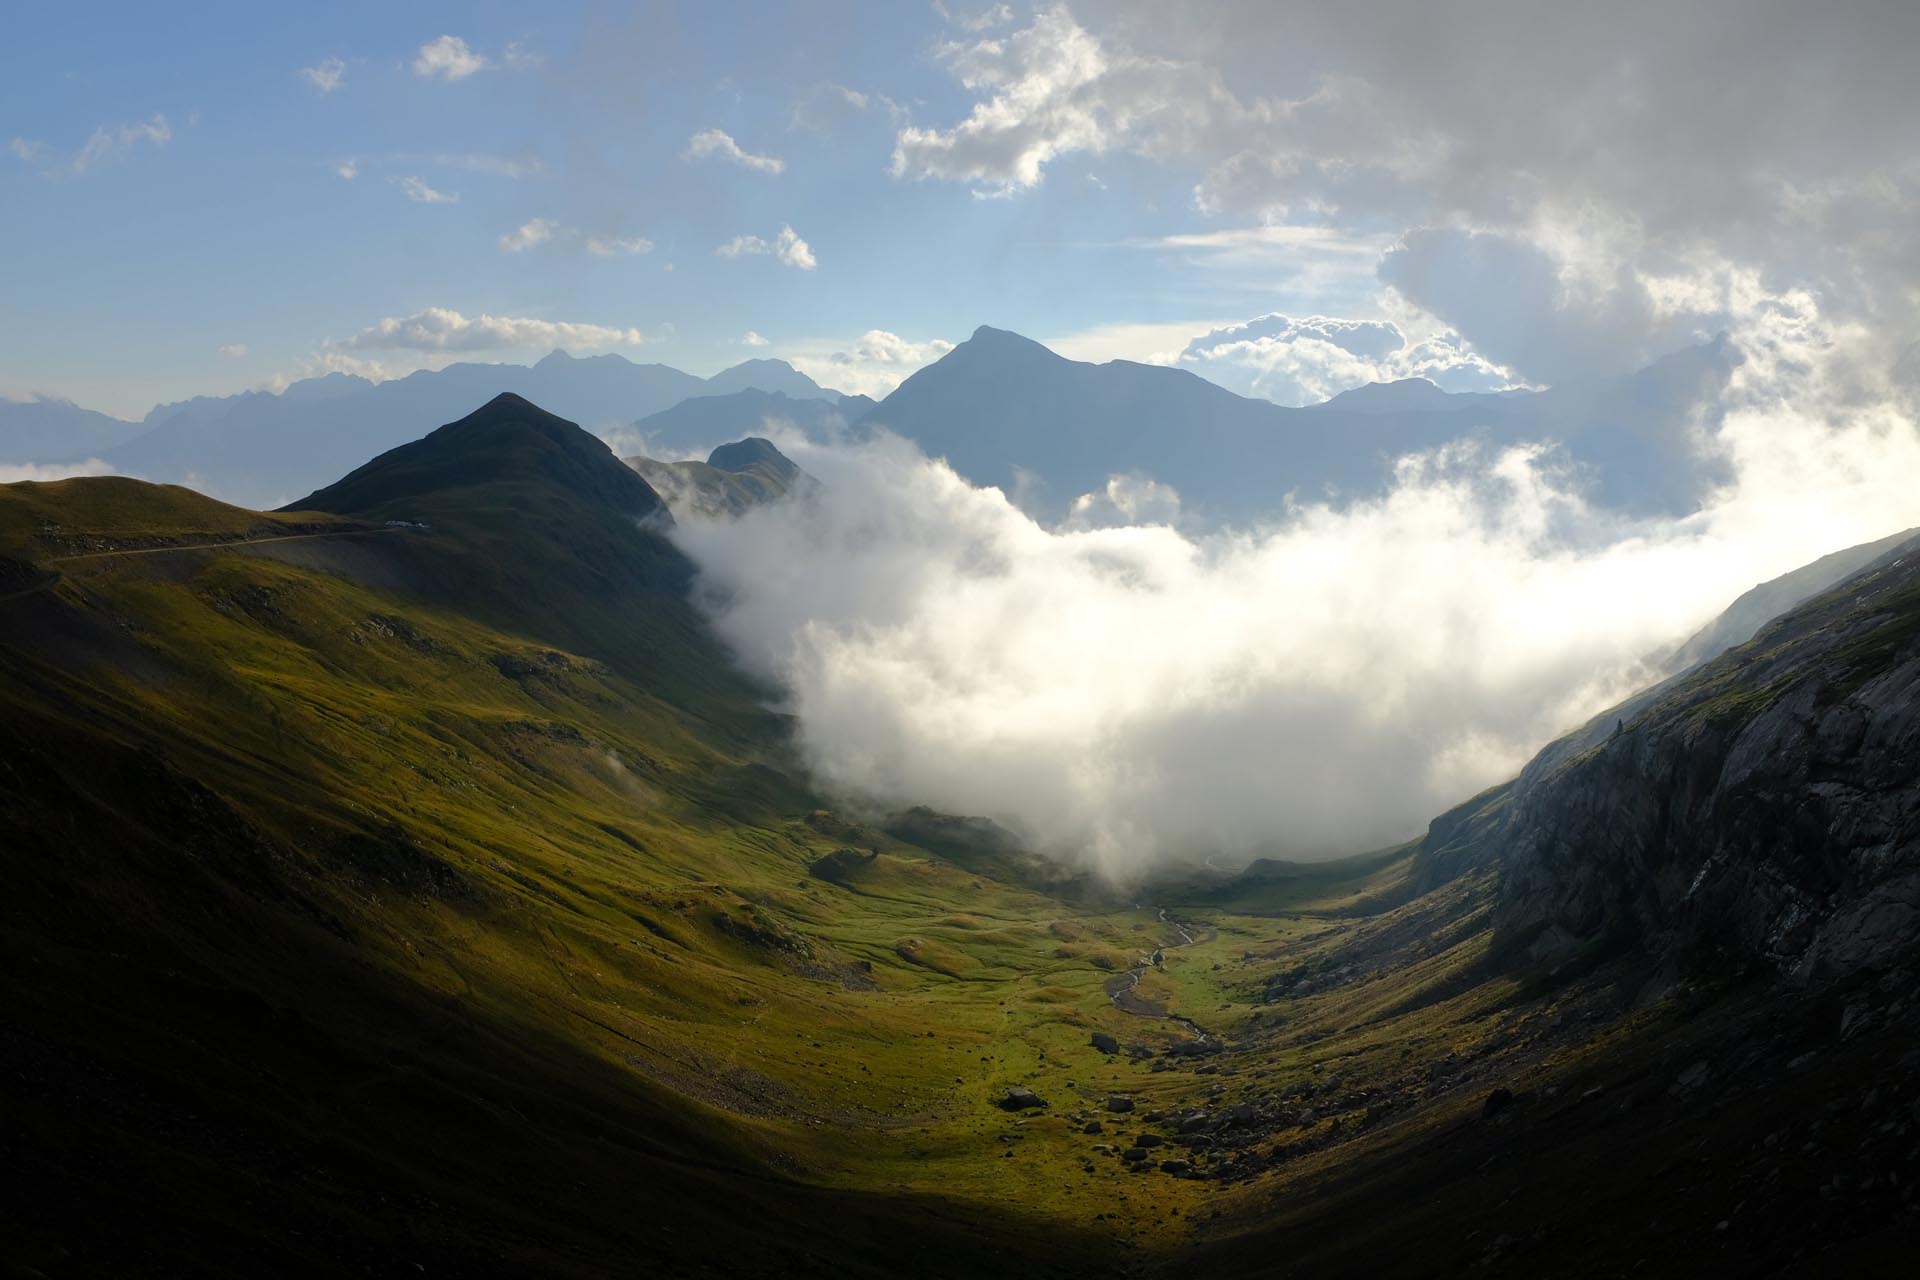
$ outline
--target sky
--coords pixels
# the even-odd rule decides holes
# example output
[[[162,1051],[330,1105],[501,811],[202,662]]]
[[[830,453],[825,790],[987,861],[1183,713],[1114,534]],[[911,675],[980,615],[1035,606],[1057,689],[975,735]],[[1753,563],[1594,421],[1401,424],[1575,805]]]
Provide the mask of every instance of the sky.
[[[457,358],[529,360],[548,349],[613,350],[702,373],[767,354],[876,395],[983,322],[1029,334],[1076,358],[1176,361],[1237,390],[1299,404],[1372,378],[1421,375],[1466,391],[1615,373],[1742,323],[1795,289],[1812,289],[1823,314],[1871,324],[1911,320],[1915,255],[1912,50],[1920,39],[1920,9],[1899,3],[1624,5],[1207,3],[1183,8],[1177,25],[1146,3],[722,3],[195,5],[186,10],[81,3],[17,8],[0,59],[0,233],[6,237],[0,395],[54,394],[125,416],[167,399],[265,386],[339,367],[382,377]]]

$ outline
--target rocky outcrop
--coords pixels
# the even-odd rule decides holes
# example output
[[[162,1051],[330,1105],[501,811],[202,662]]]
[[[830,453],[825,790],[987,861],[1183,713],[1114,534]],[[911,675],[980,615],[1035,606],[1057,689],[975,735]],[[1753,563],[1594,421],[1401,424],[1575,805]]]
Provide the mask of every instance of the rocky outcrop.
[[[1536,757],[1498,806],[1480,806],[1429,839],[1429,855],[1450,870],[1491,861],[1501,870],[1495,944],[1506,954],[1552,965],[1632,950],[1670,968],[1762,961],[1803,982],[1890,964],[1920,943],[1920,542],[1910,542],[1763,628],[1752,641],[1605,716]]]

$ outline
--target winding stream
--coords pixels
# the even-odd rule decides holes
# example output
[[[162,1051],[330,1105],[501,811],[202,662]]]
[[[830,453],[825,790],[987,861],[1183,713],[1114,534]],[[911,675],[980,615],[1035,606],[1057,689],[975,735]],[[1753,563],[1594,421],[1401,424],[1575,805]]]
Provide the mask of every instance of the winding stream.
[[[1182,923],[1170,918],[1165,908],[1157,908],[1156,918],[1179,936],[1179,942],[1167,942],[1154,950],[1148,960],[1107,980],[1104,987],[1114,1007],[1135,1016],[1170,1021],[1187,1029],[1199,1042],[1206,1043],[1213,1039],[1209,1033],[1189,1019],[1171,1013],[1164,1005],[1139,993],[1138,988],[1144,973],[1150,968],[1163,967],[1167,951],[1193,944],[1197,939]]]

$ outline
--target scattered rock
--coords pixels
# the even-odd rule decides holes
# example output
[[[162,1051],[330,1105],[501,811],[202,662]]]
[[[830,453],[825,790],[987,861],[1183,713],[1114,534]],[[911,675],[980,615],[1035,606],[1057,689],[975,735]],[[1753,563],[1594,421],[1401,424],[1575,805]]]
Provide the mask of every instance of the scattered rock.
[[[1136,1136],[1134,1146],[1138,1149],[1157,1147],[1165,1142],[1165,1138],[1161,1134],[1150,1132],[1142,1132]]]
[[[1507,1109],[1515,1101],[1515,1095],[1504,1086],[1493,1090],[1486,1098],[1483,1104],[1482,1113],[1483,1118],[1490,1118]]]
[[[1009,1089],[997,1104],[1001,1109],[1012,1112],[1048,1107],[1047,1103],[1030,1089],[1023,1087],[1014,1087]]]
[[[1100,1135],[1104,1133],[1103,1125],[1097,1119],[1086,1123],[1082,1130],[1083,1134],[1092,1135]]]
[[[1129,1113],[1134,1111],[1134,1102],[1132,1098],[1124,1095],[1112,1095],[1107,1099],[1106,1108],[1111,1113]]]
[[[1094,1031],[1090,1037],[1091,1046],[1102,1053],[1111,1055],[1119,1052],[1119,1043],[1114,1035],[1101,1031]]]
[[[1160,1163],[1160,1169],[1165,1173],[1178,1176],[1187,1174],[1191,1170],[1192,1166],[1189,1161],[1182,1159],[1170,1159]]]

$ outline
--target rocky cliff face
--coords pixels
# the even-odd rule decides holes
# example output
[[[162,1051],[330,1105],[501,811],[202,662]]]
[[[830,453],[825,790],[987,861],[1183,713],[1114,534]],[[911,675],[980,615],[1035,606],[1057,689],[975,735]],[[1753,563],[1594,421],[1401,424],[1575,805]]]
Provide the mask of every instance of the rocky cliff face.
[[[1803,982],[1893,963],[1920,943],[1920,541],[1914,541],[1764,627],[1752,641],[1603,717],[1537,757],[1498,805],[1470,823],[1473,862],[1497,861],[1503,877],[1495,920],[1499,946],[1547,964],[1632,950],[1667,968],[1766,963]],[[1428,837],[1431,856],[1455,866],[1464,861],[1457,819]]]

